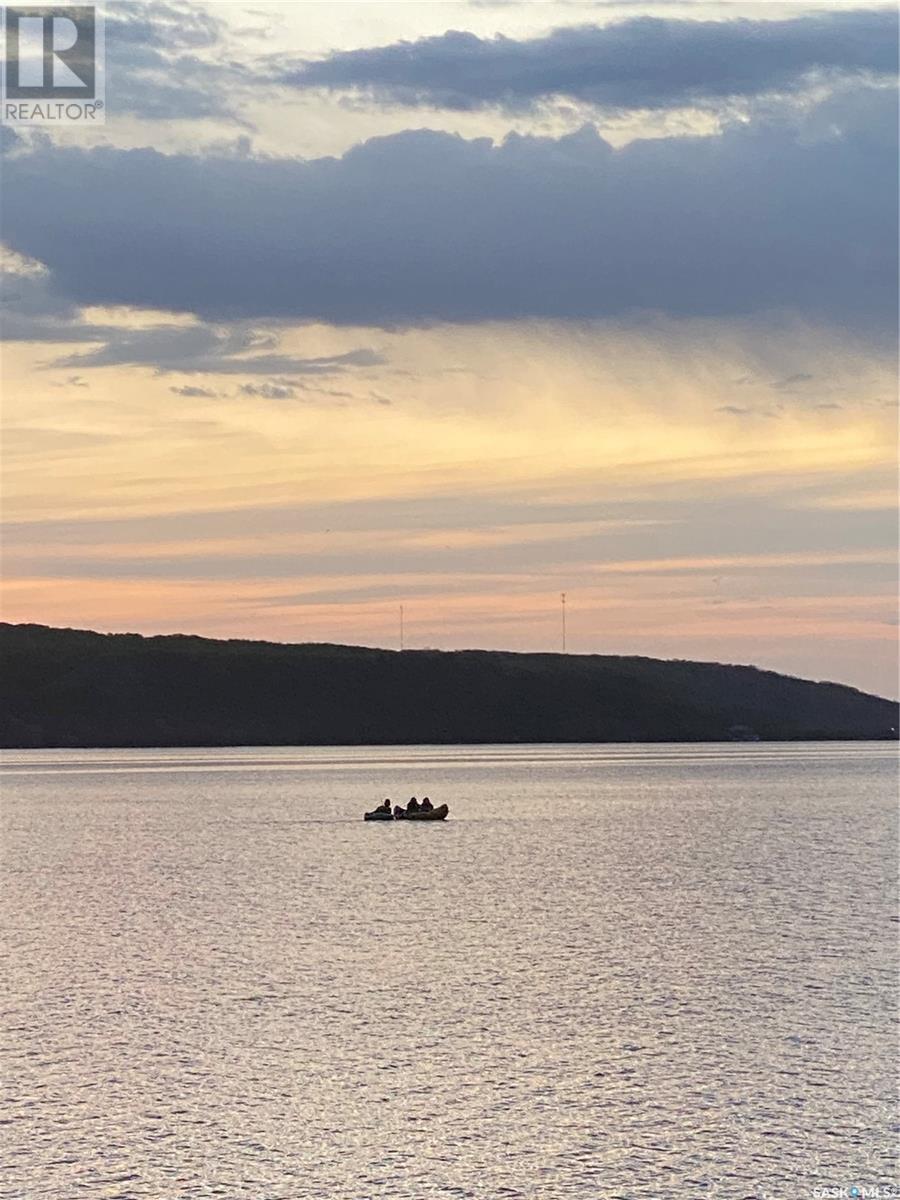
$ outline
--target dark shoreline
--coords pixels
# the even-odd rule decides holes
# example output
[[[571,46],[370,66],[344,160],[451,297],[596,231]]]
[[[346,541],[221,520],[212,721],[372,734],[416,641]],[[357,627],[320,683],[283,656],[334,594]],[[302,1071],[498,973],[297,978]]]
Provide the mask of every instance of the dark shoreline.
[[[892,744],[900,741],[897,736],[837,736],[762,738],[746,741],[730,738],[681,740],[670,739],[582,741],[432,742],[298,742],[208,742],[202,743],[178,742],[115,743],[108,741],[85,743],[46,743],[39,746],[0,742],[0,751],[51,750],[149,750],[162,749],[192,751],[286,749],[302,750],[317,749],[376,749],[395,748],[427,749],[507,747],[620,746],[757,746],[818,744],[867,743]]]

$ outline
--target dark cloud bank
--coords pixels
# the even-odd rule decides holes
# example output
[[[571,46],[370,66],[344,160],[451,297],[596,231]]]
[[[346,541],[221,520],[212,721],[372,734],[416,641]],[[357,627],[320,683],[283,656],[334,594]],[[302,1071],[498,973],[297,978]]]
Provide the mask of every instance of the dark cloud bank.
[[[149,149],[13,148],[4,168],[3,238],[13,249],[48,264],[55,292],[75,304],[123,304],[194,312],[210,320],[319,320],[342,324],[379,325],[527,318],[593,319],[654,310],[677,316],[741,316],[788,308],[807,318],[885,332],[896,328],[896,94],[888,88],[839,93],[803,119],[781,118],[730,128],[719,136],[636,141],[616,151],[589,128],[560,139],[510,136],[501,144],[420,130],[372,140],[336,158],[309,161],[163,155]],[[130,346],[129,361],[141,361],[141,347]]]
[[[453,31],[412,42],[333,53],[322,60],[285,67],[278,79],[292,87],[367,92],[376,98],[410,106],[427,105],[464,111],[493,106],[522,108],[547,97],[564,97],[607,107],[651,109],[794,91],[814,75],[896,74],[898,13],[884,9],[818,13],[785,20],[700,21],[641,17],[610,25],[560,28],[544,36],[521,42],[501,35],[487,40],[470,33]]]

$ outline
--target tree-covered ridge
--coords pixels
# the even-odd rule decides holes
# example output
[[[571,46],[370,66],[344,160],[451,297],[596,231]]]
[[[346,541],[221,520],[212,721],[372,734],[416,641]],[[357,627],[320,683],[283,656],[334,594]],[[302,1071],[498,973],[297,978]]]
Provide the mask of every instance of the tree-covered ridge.
[[[177,635],[154,637],[0,623],[0,744],[7,747],[486,743],[726,740],[742,725],[763,739],[896,738],[898,704],[843,685],[806,681],[751,667],[621,656],[528,654],[488,651],[392,651],[326,644],[282,644]]]

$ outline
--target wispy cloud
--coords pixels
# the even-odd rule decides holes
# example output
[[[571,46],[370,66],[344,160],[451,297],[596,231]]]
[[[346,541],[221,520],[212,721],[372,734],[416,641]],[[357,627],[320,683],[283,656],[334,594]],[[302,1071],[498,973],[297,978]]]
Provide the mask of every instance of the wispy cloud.
[[[335,375],[356,367],[371,367],[383,363],[383,357],[373,349],[361,348],[333,355],[304,357],[274,352],[261,353],[253,352],[256,347],[272,345],[275,339],[270,333],[253,330],[216,328],[208,325],[192,325],[133,330],[118,330],[96,349],[59,357],[46,365],[55,368],[79,367],[146,366],[161,374],[272,375]]]
[[[336,354],[305,357],[278,352],[280,331],[238,323],[217,325],[201,322],[159,324],[139,328],[87,320],[82,311],[58,295],[53,277],[46,271],[28,276],[5,273],[0,332],[4,341],[89,344],[92,348],[48,359],[43,365],[46,369],[87,369],[134,366],[151,368],[157,373],[237,375],[331,376],[356,368],[374,367],[385,362],[382,354],[365,346]],[[88,382],[79,373],[59,382],[59,386],[88,388]],[[202,395],[202,389],[171,389],[182,395]]]
[[[217,398],[218,393],[205,388],[193,385],[186,385],[184,386],[176,386],[170,387],[170,391],[185,398]]]
[[[254,82],[255,72],[231,51],[227,24],[208,6],[173,0],[133,0],[110,6],[106,16],[107,69],[118,113],[130,113],[146,120],[180,121],[214,119],[249,127],[246,118],[240,114],[237,93],[243,87]]]
[[[296,397],[297,393],[296,387],[289,383],[279,383],[272,381],[267,381],[261,384],[247,384],[240,387],[240,393],[244,395],[275,400],[290,399]]]

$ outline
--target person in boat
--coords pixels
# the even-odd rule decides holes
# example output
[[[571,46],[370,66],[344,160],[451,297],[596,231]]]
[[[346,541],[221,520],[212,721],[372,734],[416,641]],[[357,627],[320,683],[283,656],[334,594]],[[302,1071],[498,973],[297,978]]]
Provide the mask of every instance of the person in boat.
[[[394,806],[393,811],[393,815],[395,819],[402,818],[406,816],[406,810],[399,804]]]
[[[376,809],[375,811],[381,811],[385,812],[389,814],[392,812],[392,807],[390,799],[386,798]]]
[[[420,808],[419,803],[416,798],[417,797],[412,797],[408,803],[406,808],[406,812],[411,813],[418,812]]]
[[[426,796],[421,803],[420,809],[424,812],[428,812],[433,811],[434,806],[428,797]]]

